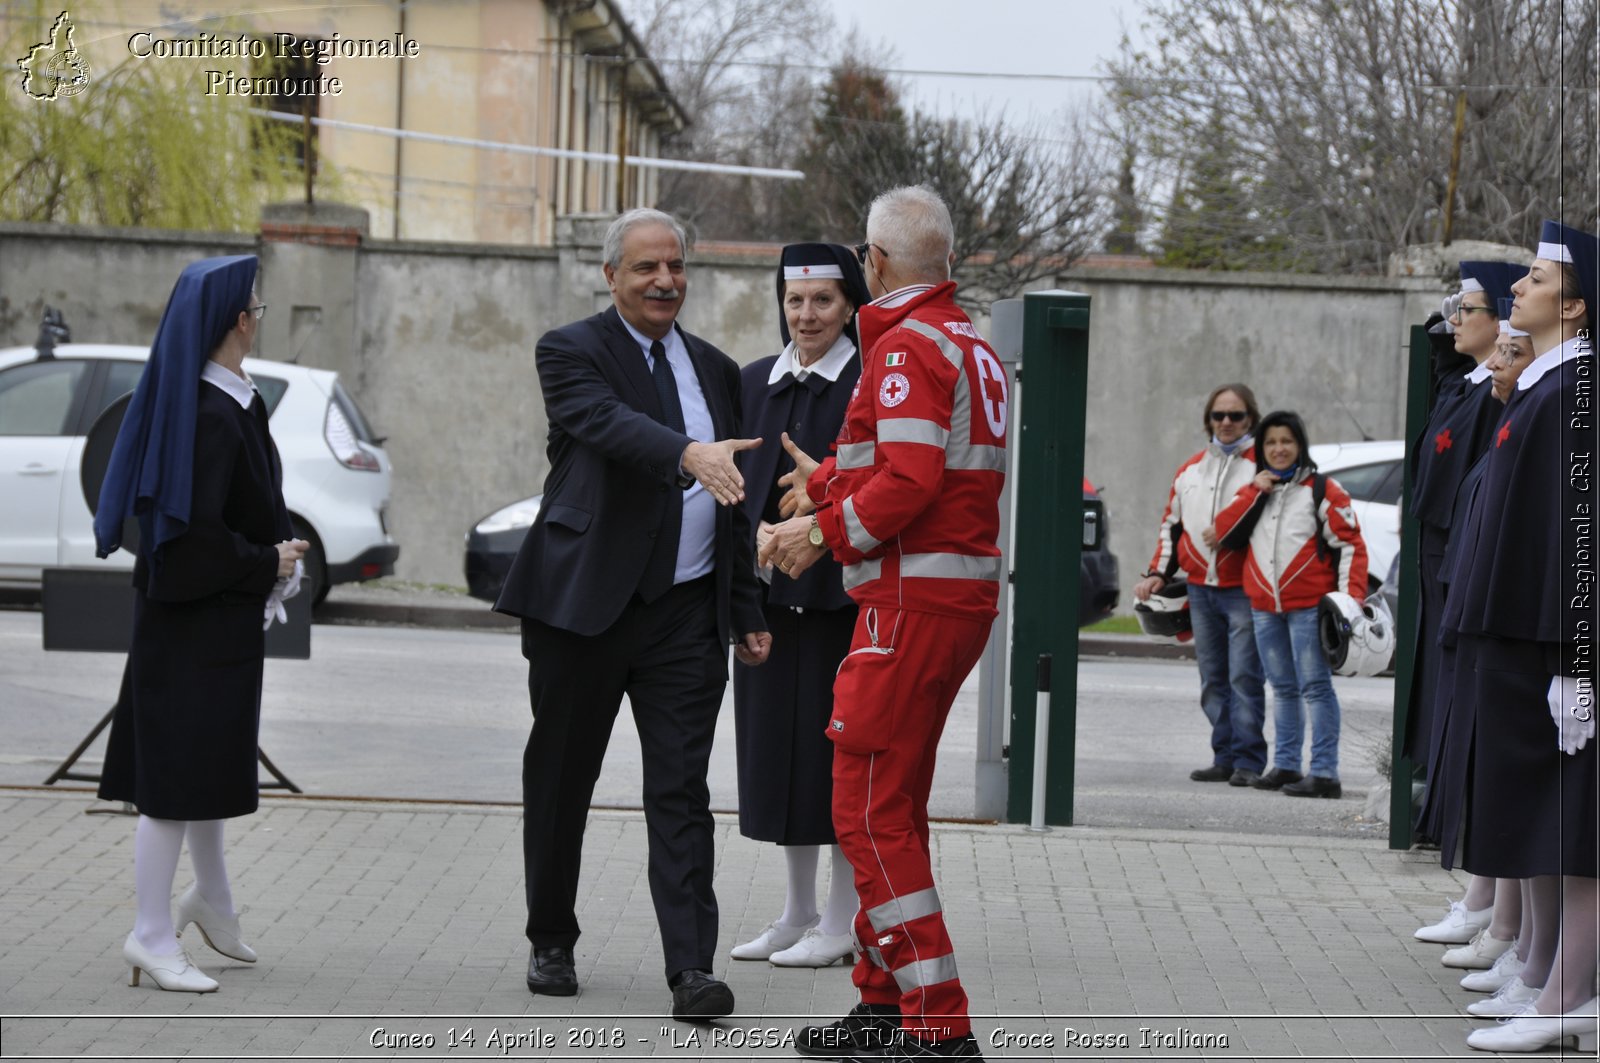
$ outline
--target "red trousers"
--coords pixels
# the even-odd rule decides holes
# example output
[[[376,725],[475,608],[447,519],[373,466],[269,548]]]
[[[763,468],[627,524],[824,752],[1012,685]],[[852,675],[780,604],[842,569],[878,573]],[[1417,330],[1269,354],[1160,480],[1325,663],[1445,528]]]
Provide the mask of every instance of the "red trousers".
[[[841,666],[834,686],[835,706],[828,734],[835,744],[832,811],[837,840],[853,869],[860,906],[854,930],[861,947],[853,977],[865,1003],[898,1005],[906,1032],[932,1042],[970,1034],[966,994],[962,988],[931,871],[927,809],[939,739],[959,687],[983,652],[992,622],[918,612],[866,608],[859,616],[850,654]]]

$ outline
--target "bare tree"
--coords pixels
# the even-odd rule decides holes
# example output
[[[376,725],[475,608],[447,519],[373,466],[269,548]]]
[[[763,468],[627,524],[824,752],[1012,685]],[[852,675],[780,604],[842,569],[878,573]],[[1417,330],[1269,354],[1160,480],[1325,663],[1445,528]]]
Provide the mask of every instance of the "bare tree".
[[[1221,243],[1240,234],[1280,250],[1277,266],[1383,272],[1390,254],[1406,245],[1442,239],[1448,215],[1452,236],[1527,245],[1541,216],[1560,215],[1577,225],[1595,225],[1595,5],[1533,0],[1150,0],[1145,19],[1146,37],[1157,42],[1148,53],[1127,46],[1112,68],[1117,111],[1138,131],[1149,186],[1171,187],[1181,208],[1185,186],[1203,162],[1218,180],[1216,141],[1226,141],[1225,178],[1250,190],[1248,209],[1197,214],[1186,231],[1207,230]],[[1458,98],[1465,98],[1459,163],[1452,168]]]
[[[693,123],[664,147],[674,157],[747,165],[784,165],[796,155],[809,128],[817,74],[811,64],[833,54],[834,24],[825,0],[624,0],[623,7]],[[701,235],[747,239],[777,239],[772,221],[783,182],[670,171],[662,175],[660,205],[695,225]]]

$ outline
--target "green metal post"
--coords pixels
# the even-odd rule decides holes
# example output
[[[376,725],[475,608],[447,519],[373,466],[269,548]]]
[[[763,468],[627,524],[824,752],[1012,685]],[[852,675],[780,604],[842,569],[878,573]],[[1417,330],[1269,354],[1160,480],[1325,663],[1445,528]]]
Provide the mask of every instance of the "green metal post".
[[[1412,711],[1420,604],[1419,528],[1408,512],[1413,492],[1411,455],[1407,453],[1404,465],[1404,483],[1400,506],[1401,547],[1394,690],[1389,843],[1390,849],[1409,849],[1412,844],[1412,782],[1415,766],[1411,758],[1403,754],[1408,723]],[[1432,401],[1431,345],[1425,327],[1413,325],[1410,336],[1405,431],[1408,447],[1415,444],[1425,430]]]
[[[1089,295],[1054,290],[1024,295],[1021,409],[1013,424],[1010,445],[1018,449],[1014,551],[1012,693],[1007,820],[1028,823],[1032,801],[1039,656],[1049,653],[1054,659],[1048,744],[1045,822],[1069,826],[1073,812],[1080,565],[1084,520],[1082,491],[1090,301]]]

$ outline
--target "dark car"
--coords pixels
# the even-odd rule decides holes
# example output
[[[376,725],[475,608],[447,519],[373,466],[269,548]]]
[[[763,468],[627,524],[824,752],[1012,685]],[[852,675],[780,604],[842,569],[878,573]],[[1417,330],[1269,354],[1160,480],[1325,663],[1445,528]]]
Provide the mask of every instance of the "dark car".
[[[498,510],[479,521],[466,536],[465,571],[469,593],[476,598],[491,602],[495,601],[516,554],[539,512],[542,494],[516,502]],[[1111,615],[1117,605],[1119,583],[1117,558],[1109,550],[1109,531],[1102,504],[1095,489],[1085,479],[1084,488],[1085,515],[1079,626],[1097,622]]]

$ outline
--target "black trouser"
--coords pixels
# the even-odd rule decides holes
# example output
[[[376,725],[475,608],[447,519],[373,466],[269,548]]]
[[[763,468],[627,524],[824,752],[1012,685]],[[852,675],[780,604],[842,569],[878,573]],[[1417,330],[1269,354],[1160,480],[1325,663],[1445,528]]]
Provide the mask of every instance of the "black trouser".
[[[717,717],[727,680],[727,648],[717,636],[713,576],[678,585],[650,605],[634,599],[611,628],[597,636],[581,636],[531,620],[523,621],[523,651],[528,660],[533,725],[523,761],[524,851],[528,911],[527,936],[535,947],[572,947],[581,933],[575,912],[584,828],[595,785],[623,694],[628,695],[641,742],[644,804],[649,842],[649,883],[661,933],[667,978],[687,969],[711,969],[716,947],[718,911],[712,885],[714,855],[707,773]]]

